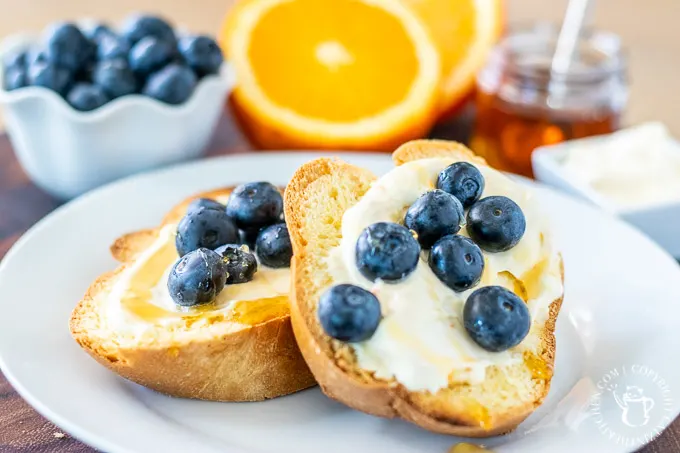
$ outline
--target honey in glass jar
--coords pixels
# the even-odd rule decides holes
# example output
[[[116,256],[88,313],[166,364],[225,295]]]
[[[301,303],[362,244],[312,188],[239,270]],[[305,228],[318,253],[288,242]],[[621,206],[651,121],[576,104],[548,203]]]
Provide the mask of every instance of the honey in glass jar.
[[[613,34],[605,32],[586,32],[580,37],[575,54],[567,71],[557,72],[551,69],[558,33],[558,28],[549,23],[514,29],[492,52],[486,66],[477,76],[476,119],[470,144],[472,149],[486,159],[491,165],[505,171],[532,176],[531,153],[538,147],[577,138],[609,133],[618,129],[622,111],[627,100],[628,91],[625,62],[619,38]]]

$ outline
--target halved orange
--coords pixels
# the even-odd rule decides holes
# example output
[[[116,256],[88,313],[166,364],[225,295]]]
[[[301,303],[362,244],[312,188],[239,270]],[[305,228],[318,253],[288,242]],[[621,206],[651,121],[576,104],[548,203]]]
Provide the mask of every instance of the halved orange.
[[[436,118],[437,98],[441,75],[440,58],[433,38],[414,12],[400,0],[243,0],[230,12],[221,35],[221,42],[236,72],[237,84],[231,98],[233,109],[249,137],[262,148],[393,149],[404,141],[425,135]]]
[[[454,111],[468,96],[474,89],[476,73],[482,68],[490,51],[502,33],[504,22],[504,9],[502,0],[404,0],[407,5],[416,13],[433,38],[440,54],[442,74],[439,101],[440,116]]]

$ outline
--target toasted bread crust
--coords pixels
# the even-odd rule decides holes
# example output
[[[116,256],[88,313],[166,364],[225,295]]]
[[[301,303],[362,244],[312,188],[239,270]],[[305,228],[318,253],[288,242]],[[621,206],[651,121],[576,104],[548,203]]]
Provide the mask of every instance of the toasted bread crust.
[[[393,162],[398,166],[408,162],[420,159],[440,157],[455,158],[464,160],[482,165],[486,165],[485,160],[479,156],[471,152],[466,146],[461,143],[443,140],[415,140],[405,143],[395,150],[392,156]]]
[[[315,382],[297,347],[288,314],[251,326],[236,326],[232,323],[222,321],[216,328],[220,334],[209,336],[198,333],[183,336],[184,340],[167,344],[160,343],[131,345],[117,341],[115,332],[107,332],[91,327],[101,325],[100,299],[115,281],[119,273],[156,238],[159,229],[149,229],[128,234],[115,241],[111,248],[114,257],[124,263],[115,271],[100,276],[90,287],[75,309],[70,320],[70,329],[73,337],[95,360],[125,378],[147,387],[173,396],[218,401],[258,401],[288,394],[313,386]],[[213,198],[230,194],[231,188],[201,193],[187,199],[172,209],[165,217],[162,224],[175,223],[183,216],[189,201],[199,197]]]
[[[330,277],[324,274],[323,264],[314,256],[314,246],[310,246],[314,227],[304,206],[319,206],[318,202],[309,202],[321,191],[332,195],[338,206],[327,208],[320,217],[339,216],[361,198],[375,179],[373,175],[352,165],[327,159],[320,159],[304,165],[296,172],[286,192],[285,211],[294,248],[292,272],[291,314],[294,332],[303,355],[324,393],[330,397],[361,411],[386,418],[399,417],[433,432],[470,437],[486,437],[511,431],[538,407],[548,392],[555,353],[554,329],[562,298],[551,303],[549,319],[544,326],[541,338],[540,359],[545,365],[545,378],[533,379],[535,398],[530,402],[515,405],[512,410],[501,413],[489,413],[487,422],[482,427],[479,420],[469,414],[476,412],[468,400],[444,401],[444,393],[450,389],[442,389],[434,395],[428,392],[411,392],[395,381],[384,381],[376,379],[369,373],[358,370],[353,362],[353,354],[344,346],[326,336],[316,318],[316,301],[322,287],[331,283]],[[402,145],[392,156],[397,165],[416,159],[431,157],[453,157],[479,163],[485,162],[458,143],[419,140]],[[341,238],[340,223],[336,217],[334,245],[338,245]],[[333,236],[326,231],[324,236]]]
[[[202,192],[187,198],[172,208],[164,217],[158,228],[141,230],[126,234],[116,239],[109,249],[116,260],[120,262],[127,262],[133,260],[137,254],[141,252],[149,246],[156,238],[158,231],[161,227],[171,223],[178,223],[185,214],[188,206],[192,201],[198,198],[205,198],[214,199],[220,197],[227,197],[233,189],[233,187],[218,189]]]

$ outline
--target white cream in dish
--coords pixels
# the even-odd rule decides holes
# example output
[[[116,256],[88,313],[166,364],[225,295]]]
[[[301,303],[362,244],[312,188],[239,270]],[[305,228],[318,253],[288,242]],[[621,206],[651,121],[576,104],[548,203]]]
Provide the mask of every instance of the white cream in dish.
[[[171,224],[163,227],[155,241],[137,257],[131,265],[124,269],[106,299],[106,313],[105,322],[113,329],[133,335],[141,335],[159,325],[164,326],[183,323],[182,316],[192,313],[176,305],[170,296],[167,286],[168,276],[175,262],[179,258],[174,245],[177,225]],[[211,315],[230,311],[237,302],[263,300],[288,295],[290,286],[290,268],[273,269],[258,264],[258,269],[251,281],[246,283],[227,285],[218,295],[214,302],[200,309]],[[198,318],[196,322],[209,322],[208,317]],[[152,320],[147,316],[140,316],[140,313],[152,313]]]
[[[407,163],[396,168],[378,180],[356,205],[345,212],[342,221],[342,239],[339,246],[330,251],[328,262],[329,270],[334,281],[358,285],[372,292],[380,301],[383,318],[376,332],[368,341],[352,343],[360,368],[374,372],[378,378],[395,379],[411,391],[435,391],[448,386],[450,382],[478,382],[484,379],[486,368],[492,365],[506,365],[523,360],[524,351],[535,351],[539,338],[531,333],[521,344],[507,351],[498,353],[486,351],[471,340],[462,324],[462,310],[468,295],[477,288],[490,285],[502,285],[514,291],[518,280],[525,280],[527,303],[532,319],[532,328],[543,324],[547,318],[550,304],[561,297],[563,292],[559,254],[553,248],[548,226],[543,216],[535,208],[530,191],[489,167],[476,165],[486,180],[483,196],[502,195],[509,197],[521,207],[526,217],[527,229],[520,243],[508,251],[500,253],[484,253],[485,267],[480,284],[465,292],[456,293],[441,282],[430,269],[424,252],[415,270],[403,280],[395,283],[371,282],[361,275],[356,265],[355,248],[358,237],[364,228],[374,223],[384,221],[401,223],[408,207],[422,194],[433,189],[438,173],[456,160],[443,158],[432,158]],[[460,233],[467,235],[464,227]]]
[[[673,140],[665,126],[660,123],[647,123],[619,131],[608,136],[575,141],[567,145],[566,156],[560,164],[569,177],[584,184],[620,208],[638,208],[680,201],[680,145]]]

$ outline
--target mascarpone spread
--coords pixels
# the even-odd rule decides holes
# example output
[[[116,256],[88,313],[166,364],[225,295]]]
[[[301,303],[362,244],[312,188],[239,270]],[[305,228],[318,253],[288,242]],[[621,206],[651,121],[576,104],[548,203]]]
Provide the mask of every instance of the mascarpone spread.
[[[562,164],[565,171],[575,179],[584,183],[616,205],[625,208],[637,208],[676,201],[680,201],[680,146],[673,140],[665,127],[660,123],[647,123],[634,127],[619,131],[609,136],[575,141],[568,145],[568,152]]]
[[[454,382],[478,382],[484,379],[486,368],[492,365],[507,365],[523,360],[523,352],[535,350],[539,340],[535,332],[547,319],[551,303],[562,296],[563,290],[559,255],[554,249],[545,219],[536,208],[531,191],[489,167],[476,165],[486,180],[483,196],[502,195],[509,197],[521,207],[526,218],[526,232],[518,245],[508,251],[499,253],[484,253],[485,267],[480,284],[467,291],[456,293],[441,282],[430,269],[424,251],[415,270],[403,280],[395,283],[372,282],[361,275],[356,266],[355,246],[362,229],[374,223],[384,221],[401,223],[408,207],[423,193],[434,189],[438,173],[456,160],[448,158],[430,158],[407,163],[394,169],[378,180],[356,205],[346,211],[342,220],[342,239],[340,245],[330,251],[327,268],[336,283],[354,283],[372,292],[380,301],[383,318],[375,334],[366,341],[352,344],[360,367],[373,372],[377,378],[395,379],[411,391],[436,391]],[[510,350],[498,353],[486,351],[471,340],[462,324],[462,311],[468,295],[476,289],[487,285],[501,285],[515,292],[523,292],[532,318],[532,330],[521,344]],[[459,234],[468,235],[464,226]]]

